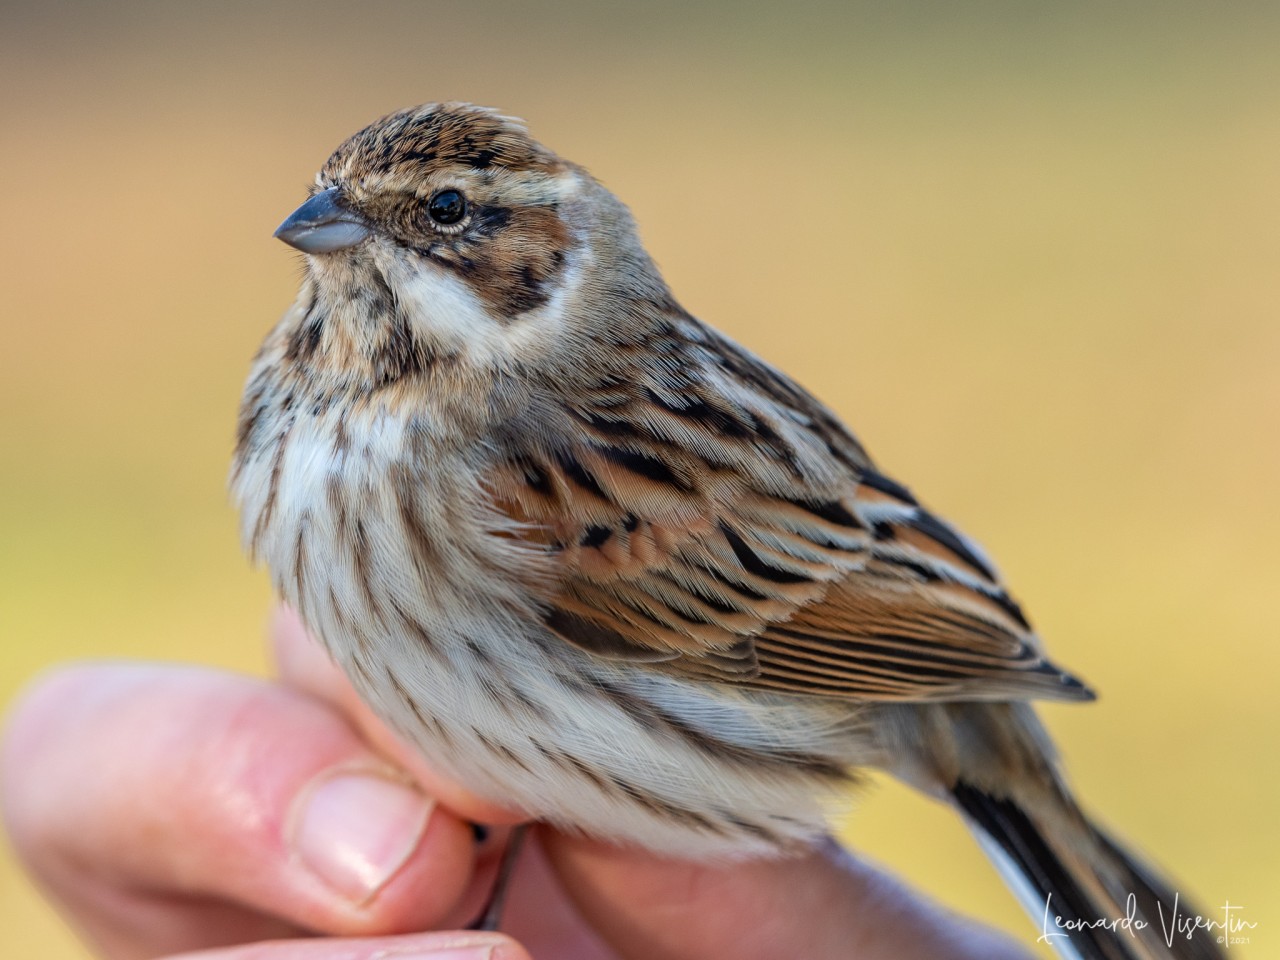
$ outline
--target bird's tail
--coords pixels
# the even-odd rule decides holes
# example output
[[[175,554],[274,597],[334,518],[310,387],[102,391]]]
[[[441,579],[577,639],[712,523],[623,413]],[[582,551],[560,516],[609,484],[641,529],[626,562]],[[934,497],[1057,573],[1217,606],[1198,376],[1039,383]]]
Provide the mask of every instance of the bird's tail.
[[[1213,932],[1184,922],[1197,914],[1195,908],[1165,880],[1094,825],[1062,789],[1047,790],[1032,804],[998,796],[960,780],[952,790],[954,801],[969,821],[983,847],[1040,928],[1040,938],[1055,947],[1062,956],[1082,960],[1215,960],[1224,956]]]
[[[1227,956],[1217,941],[1219,930],[1193,924],[1199,913],[1176,888],[1096,826],[1077,806],[1059,773],[1054,748],[1030,705],[1025,703],[955,702],[951,703],[879,705],[872,719],[883,750],[883,765],[901,779],[957,807],[1040,931],[1040,939],[1071,960],[1218,960]]]

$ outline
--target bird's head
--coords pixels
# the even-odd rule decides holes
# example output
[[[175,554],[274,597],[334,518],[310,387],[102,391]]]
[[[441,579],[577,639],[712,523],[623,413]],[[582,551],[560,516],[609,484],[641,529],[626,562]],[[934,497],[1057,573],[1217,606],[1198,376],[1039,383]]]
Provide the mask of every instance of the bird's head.
[[[442,103],[406,109],[381,118],[340,145],[318,173],[311,197],[282,223],[275,236],[306,254],[306,276],[291,349],[380,382],[420,371],[426,362],[444,358],[475,367],[505,367],[528,362],[568,340],[581,341],[588,326],[607,326],[610,299],[666,298],[666,289],[636,237],[634,225],[624,206],[585,172],[534,141],[520,121],[470,104]],[[590,301],[591,317],[580,308]]]

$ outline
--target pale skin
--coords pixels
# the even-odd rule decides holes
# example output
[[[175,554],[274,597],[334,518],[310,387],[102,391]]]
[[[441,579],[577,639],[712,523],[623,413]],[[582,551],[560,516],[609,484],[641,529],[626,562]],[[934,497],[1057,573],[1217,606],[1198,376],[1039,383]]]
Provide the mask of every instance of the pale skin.
[[[501,828],[477,844],[471,822],[509,826],[521,817],[474,796],[430,771],[374,718],[292,615],[282,610],[271,625],[278,679],[268,682],[192,667],[100,663],[63,668],[36,683],[9,718],[3,755],[4,814],[15,848],[39,883],[99,956],[113,960],[199,955],[204,960],[363,960],[428,957],[438,960],[701,960],[705,958],[980,958],[1008,960],[1028,955],[1005,937],[945,911],[886,873],[832,848],[788,859],[712,867],[676,862],[546,830],[535,831],[516,876],[501,935],[461,930],[478,913],[502,847]]]

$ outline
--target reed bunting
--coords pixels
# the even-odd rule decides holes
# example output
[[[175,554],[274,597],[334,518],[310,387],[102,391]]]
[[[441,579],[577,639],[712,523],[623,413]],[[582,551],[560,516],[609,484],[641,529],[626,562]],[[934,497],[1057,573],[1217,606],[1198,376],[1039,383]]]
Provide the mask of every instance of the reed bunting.
[[[985,553],[879,468],[834,414],[794,381],[683,310],[662,279],[623,204],[583,169],[535,142],[518,120],[466,104],[443,102],[391,113],[350,138],[325,162],[307,199],[276,233],[306,255],[301,293],[258,352],[242,401],[232,482],[246,545],[375,711],[437,767],[479,794],[557,826],[683,858],[718,859],[782,853],[824,836],[826,817],[865,766],[886,770],[962,813],[1038,920],[1046,906],[1076,932],[1054,941],[1069,955],[1091,958],[1212,957],[1220,953],[1203,933],[1165,943],[1158,914],[1172,915],[1173,888],[1089,821],[1069,795],[1031,700],[1092,700],[1090,690],[1051,660]],[[1130,895],[1145,928],[1119,931],[1100,921],[1124,917]]]

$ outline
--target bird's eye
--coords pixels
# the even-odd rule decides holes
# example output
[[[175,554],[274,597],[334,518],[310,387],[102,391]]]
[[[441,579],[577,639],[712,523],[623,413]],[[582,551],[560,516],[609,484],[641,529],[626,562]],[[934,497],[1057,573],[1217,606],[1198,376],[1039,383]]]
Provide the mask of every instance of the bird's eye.
[[[432,220],[441,225],[452,225],[458,223],[465,216],[467,209],[467,202],[459,191],[451,189],[446,189],[437,192],[428,200],[427,211]]]

